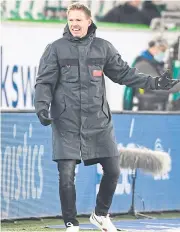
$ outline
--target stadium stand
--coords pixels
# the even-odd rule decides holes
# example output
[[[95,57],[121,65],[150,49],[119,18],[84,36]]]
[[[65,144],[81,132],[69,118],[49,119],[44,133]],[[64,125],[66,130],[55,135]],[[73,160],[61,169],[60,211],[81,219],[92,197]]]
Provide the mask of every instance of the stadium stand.
[[[70,3],[77,2],[73,0],[28,0],[30,1],[24,0],[12,0],[10,1],[2,0],[0,6],[1,18],[4,20],[10,19],[13,20],[53,20],[53,19],[57,20],[61,20],[66,19],[66,14],[65,14],[67,7]],[[80,0],[80,2],[87,4],[91,9],[93,18],[96,16],[102,16],[106,14],[109,10],[120,4],[123,4],[127,1],[121,0],[117,1],[97,0],[96,1],[90,0]],[[170,1],[164,0],[166,1],[153,1],[157,4],[166,4],[166,11],[175,11],[180,12],[180,1]]]

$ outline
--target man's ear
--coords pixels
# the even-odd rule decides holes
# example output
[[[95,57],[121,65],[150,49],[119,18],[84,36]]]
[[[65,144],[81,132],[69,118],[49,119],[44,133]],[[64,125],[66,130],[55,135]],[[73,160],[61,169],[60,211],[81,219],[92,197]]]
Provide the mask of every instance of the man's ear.
[[[92,23],[92,20],[90,18],[89,21],[89,25],[88,25],[89,27]]]

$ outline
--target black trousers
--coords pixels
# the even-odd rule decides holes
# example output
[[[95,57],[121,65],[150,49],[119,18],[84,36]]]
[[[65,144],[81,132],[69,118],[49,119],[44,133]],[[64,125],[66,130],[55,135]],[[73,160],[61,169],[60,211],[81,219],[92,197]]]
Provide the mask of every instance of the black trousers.
[[[58,160],[59,182],[59,192],[61,204],[62,211],[62,215],[66,226],[68,222],[70,222],[75,225],[79,225],[79,224],[76,218],[77,213],[76,206],[76,193],[74,181],[75,177],[76,160]],[[120,173],[120,159],[117,155],[116,157],[101,158],[97,160],[102,166],[103,170],[103,174],[100,185],[99,191],[97,196],[96,203],[95,211],[96,215],[106,216],[111,205],[113,196],[116,188]]]

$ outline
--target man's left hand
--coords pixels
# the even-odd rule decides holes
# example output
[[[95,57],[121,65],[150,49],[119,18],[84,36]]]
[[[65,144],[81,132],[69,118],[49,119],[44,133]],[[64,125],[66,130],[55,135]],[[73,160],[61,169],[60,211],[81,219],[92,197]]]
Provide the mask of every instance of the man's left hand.
[[[180,83],[180,80],[176,80],[171,78],[169,71],[167,71],[160,76],[161,77],[156,77],[156,89],[166,90],[170,90],[171,88],[175,87],[176,84]],[[178,90],[177,91],[177,92],[180,91],[180,89]]]

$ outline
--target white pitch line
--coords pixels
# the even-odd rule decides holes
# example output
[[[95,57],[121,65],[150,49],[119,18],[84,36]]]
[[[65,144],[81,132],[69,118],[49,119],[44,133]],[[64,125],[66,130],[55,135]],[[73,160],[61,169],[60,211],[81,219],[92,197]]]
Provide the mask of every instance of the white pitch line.
[[[133,133],[134,128],[134,124],[135,120],[136,119],[132,118],[130,129],[129,136],[129,138],[131,138]]]

